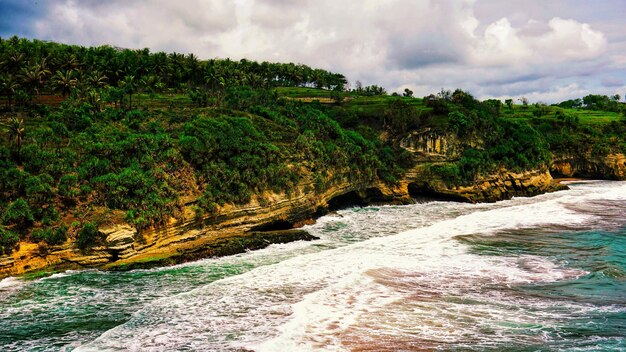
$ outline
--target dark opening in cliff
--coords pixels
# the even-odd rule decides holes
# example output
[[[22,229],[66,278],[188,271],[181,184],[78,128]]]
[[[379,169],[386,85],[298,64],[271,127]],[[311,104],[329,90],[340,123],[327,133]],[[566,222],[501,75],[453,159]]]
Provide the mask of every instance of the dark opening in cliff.
[[[328,211],[334,211],[351,207],[358,206],[363,206],[367,205],[365,200],[357,191],[353,191],[337,196],[333,198],[328,201]]]
[[[287,230],[292,229],[294,224],[291,222],[284,220],[277,220],[271,222],[260,225],[252,228],[251,230],[254,231],[274,231]]]
[[[408,184],[408,192],[413,201],[417,203],[423,203],[435,201],[446,201],[467,202],[467,200],[461,197],[456,196],[439,192],[433,187],[429,183],[425,182],[421,183],[414,182]]]
[[[327,210],[330,211],[334,211],[351,207],[360,206],[365,206],[378,203],[383,203],[390,200],[388,196],[387,198],[380,189],[375,187],[368,188],[363,191],[352,191],[335,197],[329,200]]]

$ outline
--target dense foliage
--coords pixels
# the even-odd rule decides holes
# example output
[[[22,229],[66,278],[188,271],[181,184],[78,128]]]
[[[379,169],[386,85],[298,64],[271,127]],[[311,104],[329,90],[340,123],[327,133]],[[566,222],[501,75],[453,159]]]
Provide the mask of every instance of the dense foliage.
[[[366,182],[377,178],[394,183],[403,172],[395,163],[392,146],[381,142],[374,136],[363,137],[359,132],[347,130],[315,107],[279,98],[270,88],[274,86],[310,86],[341,91],[346,82],[344,76],[301,65],[222,60],[200,61],[192,55],[169,54],[104,47],[88,48],[15,38],[0,41],[0,62],[5,100],[3,119],[3,143],[0,147],[0,220],[2,224],[2,248],[9,251],[20,238],[55,246],[73,237],[78,247],[85,250],[102,242],[97,230],[98,224],[107,220],[111,210],[121,212],[123,219],[140,229],[182,217],[183,207],[192,201],[199,216],[210,215],[227,203],[242,204],[255,199],[263,203],[265,192],[291,193],[300,178],[314,176],[315,189],[305,191],[322,191],[338,178],[347,177]],[[48,93],[67,98],[59,107],[41,100]]]
[[[166,53],[162,52],[152,53],[147,49],[137,50],[121,49],[108,46],[85,47],[12,37],[8,39],[0,39],[0,95],[5,96],[8,104],[26,105],[38,95],[57,93],[63,96],[74,94],[97,108],[103,101],[133,106],[133,95],[144,92],[151,93],[168,91],[187,92],[201,105],[219,105],[228,87],[244,85],[257,88],[265,88],[279,86],[306,86],[330,89],[342,89],[347,82],[344,76],[301,64],[258,62],[243,59],[239,61],[225,60],[200,60],[193,54]]]
[[[445,91],[424,98],[427,104],[432,107],[435,114],[448,114],[448,129],[454,131],[465,146],[457,162],[447,165],[434,165],[432,171],[451,183],[464,183],[474,180],[478,175],[492,173],[502,168],[514,171],[519,171],[539,168],[548,165],[550,160],[550,153],[548,145],[539,133],[527,123],[522,121],[505,119],[501,117],[502,102],[495,100],[488,100],[481,102],[475,99],[470,93],[458,89],[453,92]]]

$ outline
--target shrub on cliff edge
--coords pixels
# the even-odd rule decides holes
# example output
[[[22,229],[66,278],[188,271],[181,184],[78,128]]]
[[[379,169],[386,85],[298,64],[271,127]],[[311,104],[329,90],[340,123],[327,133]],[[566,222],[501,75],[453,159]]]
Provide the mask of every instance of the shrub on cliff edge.
[[[12,232],[1,226],[0,227],[0,255],[5,254],[10,254],[16,247],[19,241],[19,236],[13,232]]]
[[[98,244],[102,243],[102,236],[98,230],[98,227],[94,223],[88,222],[83,225],[83,226],[79,232],[77,237],[76,242],[78,246],[81,250],[85,250],[89,249]]]

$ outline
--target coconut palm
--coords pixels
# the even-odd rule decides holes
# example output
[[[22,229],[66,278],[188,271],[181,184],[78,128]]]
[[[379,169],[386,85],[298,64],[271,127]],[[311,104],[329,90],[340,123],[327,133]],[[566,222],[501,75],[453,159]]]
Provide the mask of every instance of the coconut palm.
[[[33,66],[26,68],[22,68],[21,73],[22,79],[27,88],[32,92],[39,94],[40,87],[43,87],[46,76],[51,73],[47,68],[45,64],[45,58],[42,63],[33,65]]]
[[[94,88],[105,88],[108,84],[108,77],[99,71],[98,70],[94,70],[94,71],[89,72],[85,78],[86,83],[91,87]]]
[[[52,77],[52,81],[54,85],[55,90],[61,92],[62,96],[65,97],[70,93],[72,88],[77,87],[78,81],[75,77],[75,72],[71,70],[65,71],[59,71]]]
[[[138,90],[139,84],[138,86],[138,81],[134,75],[128,75],[124,77],[124,79],[120,81],[120,86],[124,91],[125,94],[128,94],[129,98],[129,108],[132,109],[132,95]]]
[[[20,158],[20,153],[22,145],[23,140],[25,135],[25,131],[23,121],[23,119],[12,116],[8,124],[4,124],[8,131],[9,138],[13,145],[14,146],[18,161]]]
[[[13,72],[18,72],[24,62],[26,57],[24,53],[18,52],[14,52],[10,54],[9,54],[8,58],[5,63],[6,68]]]
[[[100,92],[96,90],[92,89],[91,89],[87,92],[86,97],[86,99],[89,104],[93,107],[93,111],[95,112],[99,112],[103,109],[101,108],[102,104],[102,100]]]
[[[68,70],[75,70],[79,69],[82,65],[82,64],[77,58],[74,54],[69,54],[64,60],[64,64],[63,62],[62,67],[66,68]]]
[[[12,105],[12,99],[19,89],[20,85],[15,76],[9,74],[3,76],[0,81],[1,85],[2,94],[7,96],[8,100],[8,106],[11,107]]]

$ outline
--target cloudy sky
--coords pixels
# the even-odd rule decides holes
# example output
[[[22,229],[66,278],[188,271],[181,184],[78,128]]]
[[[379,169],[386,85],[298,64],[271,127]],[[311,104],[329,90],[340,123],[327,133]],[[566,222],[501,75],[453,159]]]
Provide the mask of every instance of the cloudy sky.
[[[0,0],[0,36],[4,38],[14,35],[84,45],[110,45],[129,48],[149,48],[153,51],[193,52],[201,58],[224,57],[299,63],[343,73],[352,81],[382,85],[392,92],[409,86],[419,97],[444,89],[462,88],[481,98],[527,97],[532,101],[555,102],[592,93],[626,95],[626,0],[431,0],[143,0]]]

